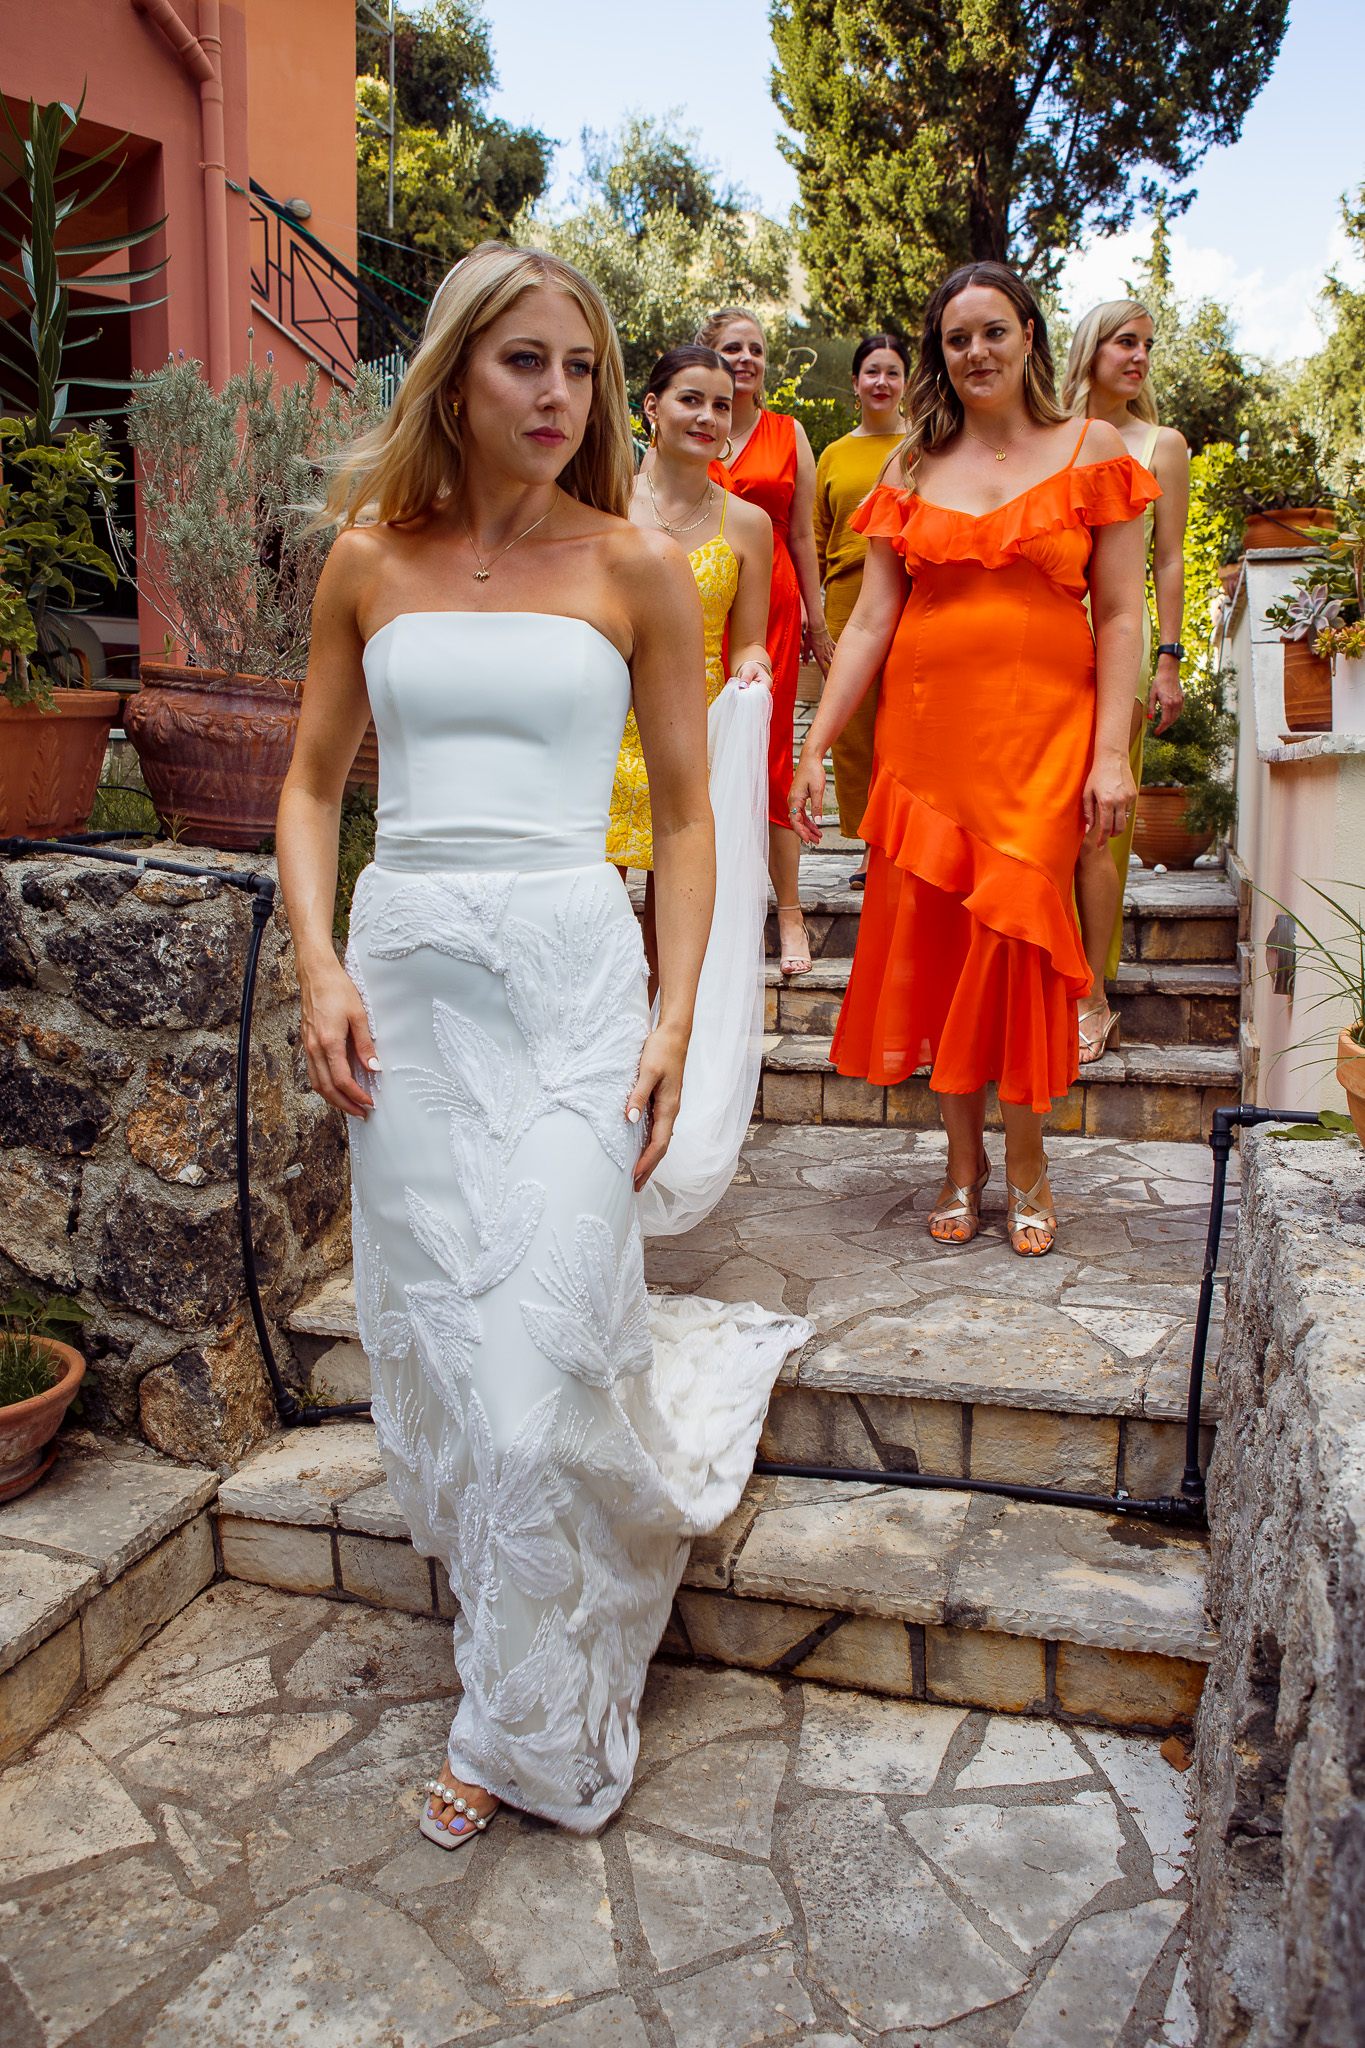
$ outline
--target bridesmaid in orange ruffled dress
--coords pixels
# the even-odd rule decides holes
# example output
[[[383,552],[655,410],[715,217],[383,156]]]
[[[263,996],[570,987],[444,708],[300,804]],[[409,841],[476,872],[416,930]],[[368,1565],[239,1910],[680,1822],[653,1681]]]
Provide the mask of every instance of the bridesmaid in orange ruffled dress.
[[[948,1139],[947,1177],[927,1227],[946,1243],[974,1237],[990,1168],[983,1141],[987,1083],[996,1082],[1005,1130],[1009,1242],[1022,1257],[1049,1252],[1057,1231],[1043,1147],[1043,1118],[1079,1074],[1077,1003],[1092,983],[1075,916],[1071,878],[1083,840],[1120,832],[1136,794],[1128,760],[1128,723],[1142,655],[1143,509],[1160,491],[1107,422],[1068,420],[1057,404],[1044,320],[1030,289],[1004,266],[984,261],[955,271],[930,299],[907,403],[908,439],[853,522],[870,540],[862,593],[842,636],[792,786],[792,816],[805,839],[815,841],[823,802],[823,756],[884,665],[870,797],[862,833],[872,850],[856,955],[831,1054],[839,1072],[893,1085],[929,1064]]]

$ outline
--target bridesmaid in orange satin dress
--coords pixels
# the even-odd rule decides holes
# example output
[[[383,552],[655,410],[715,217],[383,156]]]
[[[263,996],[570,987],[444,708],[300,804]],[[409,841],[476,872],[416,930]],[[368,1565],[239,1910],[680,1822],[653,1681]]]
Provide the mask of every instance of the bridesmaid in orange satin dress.
[[[865,833],[872,851],[856,955],[831,1054],[839,1072],[891,1085],[929,1064],[948,1138],[947,1179],[928,1226],[939,1240],[964,1243],[976,1234],[989,1166],[983,1140],[987,1082],[996,1081],[1005,1129],[1009,1242],[1024,1257],[1050,1251],[1057,1230],[1042,1139],[1043,1117],[1079,1074],[1077,1004],[1092,982],[1075,917],[1071,878],[1083,839],[1118,832],[1136,795],[1128,760],[1129,715],[1142,656],[1143,507],[1160,492],[1106,421],[1070,421],[1057,405],[1044,321],[1030,290],[1005,267],[985,261],[954,272],[930,299],[907,405],[909,438],[853,521],[870,539],[863,589],[839,647],[792,785],[792,806],[804,838],[814,839],[823,801],[823,755],[885,663]]]
[[[799,844],[789,816],[795,696],[802,651],[802,607],[811,653],[823,672],[827,670],[835,647],[825,622],[814,534],[815,459],[803,427],[791,417],[766,410],[762,404],[767,342],[760,322],[747,310],[728,306],[710,315],[695,339],[720,353],[735,372],[732,454],[712,467],[713,477],[728,491],[762,508],[772,521],[774,540],[767,643],[773,673],[769,760],[769,869],[777,901],[782,972],[794,975],[810,971],[810,950],[798,897]]]

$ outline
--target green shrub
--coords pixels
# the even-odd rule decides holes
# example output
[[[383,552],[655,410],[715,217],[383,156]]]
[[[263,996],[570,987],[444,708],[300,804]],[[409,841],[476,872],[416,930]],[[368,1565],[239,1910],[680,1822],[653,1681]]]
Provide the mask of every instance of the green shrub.
[[[62,1375],[51,1354],[41,1342],[26,1334],[6,1332],[0,1335],[0,1409],[35,1397],[50,1390]]]
[[[339,948],[344,948],[348,933],[351,904],[355,885],[361,872],[373,858],[376,828],[376,798],[364,786],[356,793],[343,799],[338,855],[338,878],[334,909],[333,930],[334,940]]]

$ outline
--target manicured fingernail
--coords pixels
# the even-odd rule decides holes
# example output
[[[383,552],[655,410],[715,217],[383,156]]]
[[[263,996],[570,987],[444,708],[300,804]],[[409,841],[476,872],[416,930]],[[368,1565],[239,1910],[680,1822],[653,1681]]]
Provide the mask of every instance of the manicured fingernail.
[[[377,1073],[382,1072],[381,1065],[377,1057],[372,1057],[366,1061],[367,1068],[370,1072]]]
[[[641,1111],[638,1106],[632,1105],[627,1110],[627,1120],[633,1124],[638,1124],[641,1118]]]

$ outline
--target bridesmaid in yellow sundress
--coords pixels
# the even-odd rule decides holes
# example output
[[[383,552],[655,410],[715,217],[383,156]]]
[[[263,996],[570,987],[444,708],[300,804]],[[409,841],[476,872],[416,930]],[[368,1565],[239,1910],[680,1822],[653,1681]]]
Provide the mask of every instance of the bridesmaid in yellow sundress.
[[[727,453],[734,392],[734,374],[722,356],[701,345],[683,345],[665,352],[652,371],[642,405],[653,459],[636,479],[629,514],[632,523],[668,534],[686,549],[701,598],[705,629],[707,704],[713,703],[731,674],[742,683],[771,686],[771,667],[765,645],[773,547],[771,519],[762,510],[729,493],[708,477],[708,463]],[[653,922],[653,839],[648,784],[634,710],[627,717],[611,801],[606,857],[623,871],[632,867],[648,871],[643,934],[653,988],[657,970]]]

